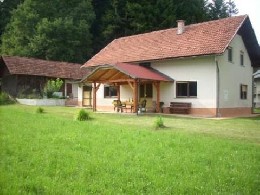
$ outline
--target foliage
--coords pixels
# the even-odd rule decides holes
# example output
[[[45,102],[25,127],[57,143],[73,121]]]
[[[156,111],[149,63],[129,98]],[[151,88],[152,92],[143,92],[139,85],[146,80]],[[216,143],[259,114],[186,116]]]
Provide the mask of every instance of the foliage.
[[[97,0],[93,1],[87,0],[71,0],[70,2],[57,0],[48,0],[44,1],[38,0],[20,0],[21,3],[16,10],[14,9],[19,2],[15,0],[13,4],[6,0],[0,6],[5,4],[3,14],[5,30],[2,39],[2,53],[12,55],[28,56],[50,60],[66,61],[83,63],[107,44],[114,39],[119,37],[174,27],[176,26],[176,20],[183,19],[188,24],[196,23],[230,16],[238,12],[233,0],[215,0],[211,1],[207,0],[107,0]]]
[[[89,113],[84,109],[80,109],[77,115],[76,119],[79,121],[85,121],[90,119]]]
[[[36,113],[42,114],[44,111],[45,110],[41,107],[39,107],[36,109]]]
[[[23,2],[23,0],[0,0],[0,19],[1,17],[0,22],[0,38],[4,30],[6,25],[9,23],[11,15],[11,11],[17,7],[17,6]],[[1,44],[1,38],[0,40],[0,46]]]
[[[14,99],[10,97],[7,93],[4,92],[0,92],[0,105],[4,105],[11,104],[15,103]]]
[[[229,0],[227,3],[225,0],[214,0],[207,5],[208,15],[211,20],[219,19],[221,18],[225,18],[233,15],[238,13],[238,9],[237,9],[235,4],[233,0]]]
[[[0,168],[0,178],[1,194],[148,194],[237,194],[258,194],[260,189],[259,176],[259,147],[260,140],[259,117],[218,120],[210,119],[198,119],[171,117],[163,117],[168,126],[167,130],[157,131],[152,131],[154,118],[150,116],[139,117],[131,115],[93,113],[95,119],[84,125],[73,120],[76,108],[62,107],[44,107],[46,114],[41,115],[35,114],[35,107],[31,106],[14,105],[1,107],[0,134],[1,159]]]
[[[163,128],[165,127],[164,122],[162,116],[158,116],[155,121],[155,127],[156,129]]]
[[[58,92],[62,86],[63,84],[63,80],[62,80],[58,78],[55,80],[48,80],[44,88],[44,92],[47,96],[49,98],[53,97],[53,93],[56,92]]]
[[[90,0],[73,0],[69,1],[51,0],[41,1],[43,0],[25,0],[18,8],[12,11],[12,16],[10,22],[6,27],[6,29],[2,37],[2,53],[12,55],[29,56],[43,59],[73,62],[83,62],[92,54],[91,43],[92,37],[90,30],[92,24],[95,16],[94,15],[93,8]]]

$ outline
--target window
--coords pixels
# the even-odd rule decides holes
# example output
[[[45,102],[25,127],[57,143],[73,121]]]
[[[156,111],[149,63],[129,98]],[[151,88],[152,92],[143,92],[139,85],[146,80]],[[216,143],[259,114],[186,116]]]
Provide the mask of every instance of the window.
[[[141,84],[139,88],[140,92],[140,97],[142,98],[146,97],[148,98],[152,98],[153,96],[153,87],[151,83],[146,83],[148,84]]]
[[[228,47],[228,60],[229,62],[233,62],[233,54],[232,47]]]
[[[112,86],[106,85],[104,87],[104,97],[106,98],[117,97],[117,92],[118,90],[116,86]]]
[[[144,67],[149,68],[151,67],[151,63],[149,62],[142,62],[144,63],[139,63],[139,65]]]
[[[240,89],[240,98],[243,99],[247,99],[247,94],[248,86],[246,85],[241,84]]]
[[[240,53],[240,65],[243,66],[244,66],[244,52],[242,50]]]
[[[177,82],[176,85],[176,96],[179,97],[197,97],[197,82],[193,81],[189,81],[191,82]]]

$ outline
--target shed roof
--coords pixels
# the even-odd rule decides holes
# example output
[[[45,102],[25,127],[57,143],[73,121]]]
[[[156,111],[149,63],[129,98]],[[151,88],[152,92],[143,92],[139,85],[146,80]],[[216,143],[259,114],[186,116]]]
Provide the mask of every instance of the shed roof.
[[[234,37],[237,33],[242,36],[249,53],[250,58],[254,65],[260,64],[260,49],[248,16],[244,15],[242,16],[238,16],[212,21],[189,25],[185,26],[185,31],[181,34],[177,35],[177,28],[173,28],[136,35],[119,38],[114,40],[103,49],[83,65],[86,66],[95,66],[107,64],[114,64],[118,62],[137,62],[158,60],[192,56],[209,55],[222,54],[226,49]]]
[[[84,77],[82,81],[95,82],[126,82],[132,79],[148,80],[153,81],[173,81],[173,79],[169,77],[158,71],[151,68],[148,68],[134,64],[124,63],[115,63],[117,64],[99,66],[95,69],[89,74],[85,77]]]
[[[0,59],[6,66],[11,74],[18,75],[30,75],[43,76],[55,78],[62,78],[79,80],[83,78],[83,76],[89,73],[89,70],[86,70],[86,68],[81,68],[82,65],[80,64],[64,62],[52,61],[38,59],[32,58],[13,56],[2,56]]]

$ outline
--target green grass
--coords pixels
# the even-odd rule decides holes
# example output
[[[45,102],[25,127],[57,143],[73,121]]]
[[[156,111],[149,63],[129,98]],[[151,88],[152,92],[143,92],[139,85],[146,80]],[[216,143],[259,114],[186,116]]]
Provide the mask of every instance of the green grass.
[[[260,114],[260,108],[255,108],[254,111],[254,113],[259,114]]]
[[[35,111],[37,107],[29,106],[12,105],[0,107],[0,194],[134,194],[260,194],[260,121],[260,117],[218,120],[210,119],[197,119],[174,117],[163,117],[163,121],[166,128],[155,130],[154,123],[156,116],[142,116],[119,114],[110,114],[90,113],[91,121],[78,121],[74,119],[80,109],[64,107],[44,107],[44,113],[38,115]]]

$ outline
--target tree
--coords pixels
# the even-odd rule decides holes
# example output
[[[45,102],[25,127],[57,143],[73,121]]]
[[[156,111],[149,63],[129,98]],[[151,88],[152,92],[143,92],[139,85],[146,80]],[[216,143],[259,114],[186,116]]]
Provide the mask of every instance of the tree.
[[[231,16],[238,13],[238,9],[237,9],[235,4],[233,0],[229,0],[227,3],[228,11],[229,16]]]
[[[92,55],[92,36],[90,29],[95,17],[92,5],[90,0],[72,0],[68,1],[64,0],[25,0],[17,9],[12,12],[11,22],[7,26],[2,38],[2,53],[12,55],[35,57],[43,59],[65,61],[82,63]]]
[[[24,1],[22,0],[0,0],[0,38],[7,24],[9,23],[11,15],[11,11],[17,7],[17,5],[21,4]],[[1,46],[1,41],[0,44]]]
[[[209,19],[212,20],[228,17],[232,15],[232,14],[236,14],[238,13],[238,9],[237,9],[235,4],[234,1],[230,0],[227,2],[224,1],[226,0],[212,0],[212,2],[210,3],[208,3],[207,7]]]
[[[155,30],[163,29],[177,26],[176,25],[176,20],[181,19],[185,20],[187,24],[201,22],[207,20],[206,4],[204,0],[133,0],[111,0],[109,1],[105,0],[104,2],[96,1],[99,3],[94,3],[94,8],[100,8],[101,8],[102,12],[98,9],[96,13],[98,15],[96,24],[99,26],[95,26],[95,32],[99,32],[96,36],[98,40],[102,40],[99,48],[101,48],[109,42],[116,38],[124,36],[147,32]]]

